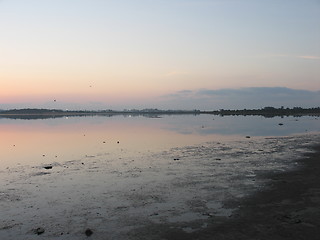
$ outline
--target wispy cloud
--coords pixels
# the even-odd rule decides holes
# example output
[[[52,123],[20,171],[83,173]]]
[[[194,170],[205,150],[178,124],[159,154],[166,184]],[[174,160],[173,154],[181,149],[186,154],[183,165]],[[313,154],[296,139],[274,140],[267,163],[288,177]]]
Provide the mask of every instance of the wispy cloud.
[[[301,59],[316,60],[320,60],[320,56],[310,55],[298,55],[282,54],[267,54],[265,55],[261,55],[255,56],[253,57],[262,58],[297,58]]]
[[[162,99],[167,101],[172,105],[186,106],[190,108],[201,109],[238,108],[259,108],[267,106],[273,106],[278,107],[282,106],[291,107],[297,106],[302,107],[318,107],[320,100],[320,91],[312,91],[297,89],[292,89],[284,87],[248,87],[250,88],[231,89],[209,89],[187,90],[179,91],[169,95],[163,96]]]
[[[197,91],[197,95],[202,95],[215,96],[213,95],[222,96],[230,96],[234,95],[241,96],[260,96],[262,97],[263,95],[270,96],[296,96],[309,95],[315,93],[319,94],[319,92],[314,92],[306,90],[290,89],[291,88],[281,87],[248,87],[250,88],[230,89],[221,89],[215,90],[205,89],[199,90]]]
[[[299,56],[299,58],[313,60],[320,60],[320,56],[317,56],[307,55],[305,56]]]
[[[185,95],[188,95],[194,92],[191,90],[180,90],[182,91],[178,91],[177,93]]]
[[[170,94],[167,94],[160,97],[162,98],[181,98],[192,97],[190,96],[194,95],[194,91],[192,90],[181,90]]]

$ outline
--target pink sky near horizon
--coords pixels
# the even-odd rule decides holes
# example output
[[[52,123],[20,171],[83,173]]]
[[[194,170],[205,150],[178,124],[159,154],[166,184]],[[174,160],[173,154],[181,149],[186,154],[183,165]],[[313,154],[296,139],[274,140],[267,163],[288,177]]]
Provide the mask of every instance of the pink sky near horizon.
[[[157,1],[153,2],[142,0],[133,3],[129,0],[113,1],[75,1],[5,0],[0,2],[0,104],[20,107],[20,103],[41,105],[53,101],[79,103],[98,102],[107,106],[139,105],[146,103],[157,105],[161,96],[187,90],[257,87],[283,87],[316,91],[320,91],[320,32],[317,27],[320,23],[320,4],[312,1],[306,4],[299,1],[279,2],[274,0],[263,3],[249,0],[239,2],[214,0],[200,1],[187,0]]]

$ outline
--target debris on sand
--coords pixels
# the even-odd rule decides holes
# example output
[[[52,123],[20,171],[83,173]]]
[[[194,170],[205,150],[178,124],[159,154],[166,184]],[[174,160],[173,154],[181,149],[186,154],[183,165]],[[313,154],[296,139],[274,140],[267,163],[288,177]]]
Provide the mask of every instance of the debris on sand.
[[[94,233],[93,232],[92,230],[88,228],[85,232],[85,235],[89,237],[90,236]]]
[[[38,235],[40,235],[44,233],[45,231],[45,229],[41,227],[40,227],[36,229],[34,229],[34,233]]]
[[[48,170],[54,168],[51,166],[44,166],[44,168]]]
[[[252,138],[250,136],[246,136],[246,138]]]

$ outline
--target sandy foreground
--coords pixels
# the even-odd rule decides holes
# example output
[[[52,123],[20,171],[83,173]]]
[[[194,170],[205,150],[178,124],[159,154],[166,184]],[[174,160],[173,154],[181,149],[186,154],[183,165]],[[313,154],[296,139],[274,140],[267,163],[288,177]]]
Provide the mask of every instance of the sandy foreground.
[[[319,135],[310,135],[270,138],[244,138],[243,140],[205,143],[200,145],[175,148],[160,152],[133,154],[125,151],[121,154],[102,153],[64,162],[51,162],[36,166],[22,166],[1,170],[0,203],[0,239],[6,240],[15,239],[191,239],[319,239],[320,233],[320,159]]]

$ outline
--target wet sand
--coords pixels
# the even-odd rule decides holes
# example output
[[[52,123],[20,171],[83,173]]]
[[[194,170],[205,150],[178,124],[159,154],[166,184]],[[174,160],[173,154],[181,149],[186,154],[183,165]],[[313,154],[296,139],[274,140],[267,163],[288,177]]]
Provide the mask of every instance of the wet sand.
[[[240,239],[263,239],[288,240],[297,239],[315,240],[320,238],[320,145],[313,147],[316,152],[307,154],[304,159],[300,160],[302,164],[301,167],[293,171],[277,174],[265,175],[260,177],[271,179],[265,190],[259,192],[239,202],[229,202],[230,205],[239,205],[239,210],[235,211],[229,219],[215,220],[204,230],[188,234],[177,231],[170,231],[163,234],[163,239],[219,239],[223,240]]]
[[[269,189],[258,193],[240,203],[241,208],[234,217],[225,223],[215,226],[206,233],[202,234],[201,239],[207,239],[207,236],[214,236],[214,239],[305,239],[312,240],[319,239],[320,235],[320,146],[313,147],[317,152],[308,154],[305,159],[300,161],[304,164],[297,170],[280,174],[264,176],[272,180],[268,187]]]
[[[52,168],[47,169],[42,166],[23,166],[1,172],[2,177],[8,176],[0,188],[0,239],[63,239],[67,240],[80,239],[122,239],[127,240],[146,239],[150,240],[173,239],[318,239],[320,226],[320,146],[315,146],[319,141],[319,135],[304,135],[306,136],[257,139],[246,139],[239,141],[224,143],[215,142],[206,144],[172,149],[168,151],[133,157],[104,155],[98,156],[87,156],[82,159],[60,163],[51,163]],[[87,236],[88,231],[93,235]]]

